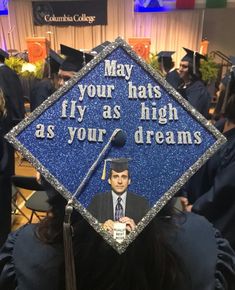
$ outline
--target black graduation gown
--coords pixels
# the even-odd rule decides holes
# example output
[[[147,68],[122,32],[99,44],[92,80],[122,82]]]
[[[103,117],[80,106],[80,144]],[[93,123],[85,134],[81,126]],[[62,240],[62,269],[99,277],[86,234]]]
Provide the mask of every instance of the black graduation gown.
[[[209,108],[211,100],[211,97],[206,87],[201,80],[196,80],[185,87],[181,86],[178,90],[181,95],[187,100],[188,100],[190,104],[206,118],[208,118],[209,114]]]
[[[23,227],[19,230],[10,234],[6,243],[0,252],[0,289],[13,290],[65,290],[64,275],[64,261],[63,244],[45,244],[38,240],[35,234],[35,229],[36,225],[31,224]]]
[[[24,118],[25,113],[23,93],[23,89],[19,78],[17,74],[11,69],[7,66],[5,65],[1,65],[0,68],[0,86],[2,89],[8,105],[8,110],[9,108],[8,114],[10,114],[12,119],[14,123],[12,125],[21,120]]]
[[[222,238],[220,232],[217,230],[203,217],[193,213],[186,213],[184,214],[179,214],[177,221],[176,219],[177,229],[176,234],[172,234],[169,238],[169,243],[184,265],[192,284],[187,289],[196,290],[235,290],[235,254],[226,239]]]
[[[170,71],[166,74],[166,78],[165,76],[167,82],[169,83],[176,89],[182,84],[182,80],[179,75],[176,69]]]
[[[10,130],[11,124],[11,119],[8,117],[2,117],[0,120],[0,220],[1,218],[0,225],[0,247],[4,243],[11,229],[11,194],[12,196],[11,189],[11,177],[14,173],[14,152],[13,147],[5,140],[4,135]]]
[[[189,213],[179,217],[175,231],[169,232],[168,241],[171,247],[181,259],[189,273],[191,280],[190,285],[186,285],[183,289],[200,290],[235,290],[235,258],[234,253],[226,240],[222,238],[219,234],[206,219],[193,213]],[[15,290],[65,290],[64,279],[64,256],[62,244],[45,244],[38,240],[35,235],[35,225],[30,224],[23,227],[14,233],[10,234],[5,245],[0,251],[0,289]],[[80,238],[80,242],[76,244],[75,250],[77,250],[75,262],[80,274],[77,278],[77,283],[83,285],[82,289],[92,289],[89,286],[89,280],[95,281],[100,279],[96,272],[99,272],[99,267],[105,270],[110,261],[107,247],[110,247],[110,252],[114,252],[111,247],[99,241],[94,233],[86,225],[83,234]],[[124,254],[118,259],[115,255],[115,261],[124,262],[129,256]],[[93,258],[92,266],[86,260],[88,255]],[[133,276],[133,280],[139,278]],[[118,281],[111,281],[112,284]],[[130,277],[134,273],[129,273]],[[189,281],[185,279],[185,284]],[[84,223],[78,226],[84,226]],[[115,289],[110,285],[111,289]]]
[[[55,90],[55,89],[51,80],[49,79],[41,79],[43,80],[38,80],[33,87],[30,93],[30,108],[31,112],[36,108],[52,94]]]
[[[235,178],[235,128],[224,133],[224,134],[228,141],[222,147],[204,166],[192,179],[189,183],[187,190],[189,193],[188,197],[190,202],[193,206],[192,210],[197,213],[206,217],[214,226],[220,230],[224,237],[228,239],[234,249],[235,249]]]

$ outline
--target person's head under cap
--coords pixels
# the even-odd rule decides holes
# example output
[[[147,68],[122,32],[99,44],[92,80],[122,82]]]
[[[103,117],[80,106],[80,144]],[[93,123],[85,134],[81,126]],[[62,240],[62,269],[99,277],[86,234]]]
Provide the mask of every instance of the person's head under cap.
[[[225,97],[225,101],[228,101],[229,97],[233,94],[235,94],[235,58],[234,56],[230,56],[231,67],[230,72],[230,73],[226,75],[226,83],[224,84],[225,86],[225,92],[226,96]],[[222,80],[221,81],[222,83]]]
[[[7,52],[0,48],[0,62],[3,63],[4,63],[6,58],[8,59],[9,58],[9,54]]]
[[[55,50],[50,49],[48,57],[48,59],[50,67],[51,74],[58,73],[59,70],[64,60],[59,54],[54,51]]]
[[[101,44],[92,49],[91,53],[94,55],[95,55],[101,52],[104,48],[108,46],[108,45],[112,42],[106,41]]]
[[[230,75],[231,73],[230,86],[230,94],[234,94],[235,92],[235,56],[230,56],[230,61],[232,65],[231,66]]]
[[[75,49],[61,44],[60,46],[61,50],[61,54],[65,55],[66,56],[60,67],[58,74],[59,78],[59,85],[61,86],[65,84],[65,82],[75,75],[79,70],[93,58],[93,56],[84,52]]]
[[[186,51],[186,55],[181,59],[179,70],[179,74],[181,79],[186,83],[191,81],[195,79],[199,79],[201,78],[200,67],[200,63],[201,59],[207,60],[207,58],[203,55],[195,51],[185,48],[183,49]]]
[[[53,77],[53,76],[58,74],[59,69],[63,61],[63,58],[53,50],[51,49],[50,49],[47,57],[45,62],[44,73],[44,77],[54,78]]]
[[[121,195],[125,192],[127,191],[128,186],[130,183],[129,167],[128,164],[129,159],[125,158],[119,158],[115,159],[108,159],[105,161],[110,161],[110,172],[108,182],[110,184],[111,188],[117,195]]]
[[[172,55],[176,52],[172,51],[162,51],[157,54],[158,60],[158,64],[159,62],[161,72],[164,74],[168,73],[174,66],[174,63],[172,59]]]

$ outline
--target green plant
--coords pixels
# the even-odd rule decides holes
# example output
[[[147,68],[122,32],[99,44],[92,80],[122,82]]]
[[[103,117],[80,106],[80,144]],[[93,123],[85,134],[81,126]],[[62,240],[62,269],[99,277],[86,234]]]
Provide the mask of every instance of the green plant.
[[[207,84],[217,79],[219,68],[218,64],[217,64],[211,56],[209,56],[208,59],[208,61],[203,60],[201,63],[200,68],[200,70],[202,74],[202,78]]]
[[[160,66],[158,60],[157,53],[154,53],[150,52],[149,60],[148,63],[153,69],[159,71],[157,72],[161,73],[160,70]]]
[[[35,70],[35,74],[34,72],[35,77],[39,79],[43,78],[43,74],[45,62],[41,60],[36,62],[35,63],[35,68],[36,66]]]
[[[11,56],[11,57],[8,58],[10,59],[5,59],[5,64],[8,66],[18,74],[20,74],[20,73],[22,69],[22,67],[25,62],[25,61],[19,58]]]

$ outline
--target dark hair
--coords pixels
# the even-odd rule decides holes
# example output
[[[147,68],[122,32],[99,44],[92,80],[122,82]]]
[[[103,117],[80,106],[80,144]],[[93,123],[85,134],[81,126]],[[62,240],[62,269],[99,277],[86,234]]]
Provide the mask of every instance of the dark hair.
[[[0,62],[3,63],[5,62],[5,57],[1,55],[0,56]]]
[[[37,224],[36,231],[36,235],[42,242],[47,243],[54,243],[59,242],[63,240],[63,222],[65,210],[66,200],[59,194],[57,194],[54,198],[50,200],[51,209],[47,217],[43,219],[40,223]]]
[[[63,226],[65,211],[65,207],[68,201],[59,193],[43,178],[41,180],[42,184],[46,191],[48,196],[48,202],[50,206],[50,210],[46,218],[45,218],[39,223],[37,225],[35,234],[43,243],[51,244],[63,241]],[[80,214],[74,210],[71,219],[72,223],[81,219]]]
[[[189,61],[188,64],[189,79],[192,81],[201,80],[202,75],[199,69],[196,66],[196,71],[194,74],[193,67],[193,63]]]
[[[120,289],[131,290],[190,290],[190,281],[182,263],[181,265],[181,260],[172,249],[167,242],[169,234],[178,229],[172,225],[172,220],[157,216],[128,247],[124,253],[120,255],[97,234],[85,220],[80,223],[75,231],[74,249],[76,258],[75,260],[77,275],[77,289],[82,290],[116,290]]]
[[[167,72],[171,70],[174,66],[174,62],[173,62],[171,57],[161,57],[158,59],[158,63],[161,64],[162,62],[165,71]]]
[[[225,107],[225,110],[224,115],[227,119],[233,123],[235,123],[235,93],[234,93],[230,95],[227,103]]]
[[[168,243],[169,235],[173,235],[177,228],[174,224],[174,219],[172,215],[172,206],[168,204],[160,212],[129,246],[124,253],[120,255],[109,245],[104,240],[80,215],[76,215],[72,218],[74,233],[73,243],[77,283],[77,290],[117,290],[121,289],[130,290],[190,290],[190,281],[181,261]],[[45,243],[51,243],[62,242],[62,235],[63,223],[66,201],[62,196],[55,191],[55,195],[50,195],[51,214],[37,226],[36,236]]]

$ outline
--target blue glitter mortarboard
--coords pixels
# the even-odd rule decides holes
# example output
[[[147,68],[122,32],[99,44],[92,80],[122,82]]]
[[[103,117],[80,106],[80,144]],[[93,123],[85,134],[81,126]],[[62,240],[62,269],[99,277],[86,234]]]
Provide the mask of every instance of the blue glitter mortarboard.
[[[29,116],[15,127],[6,137],[33,165],[56,190],[72,203],[73,207],[78,210],[97,232],[118,252],[122,253],[163,207],[188,180],[225,141],[225,137],[200,114],[154,70],[142,59],[138,56],[124,40],[119,37],[99,53],[95,58],[90,61],[72,78],[62,87],[46,100]],[[131,159],[131,182],[128,186],[128,192],[134,193],[133,198],[138,201],[132,213],[139,213],[143,207],[138,205],[148,205],[137,220],[135,229],[129,233],[123,242],[119,243],[102,227],[103,221],[90,210],[92,202],[99,199],[101,193],[110,192],[110,184],[101,180],[103,168],[103,162],[107,159],[119,159],[122,158]],[[109,208],[97,205],[96,210]]]

